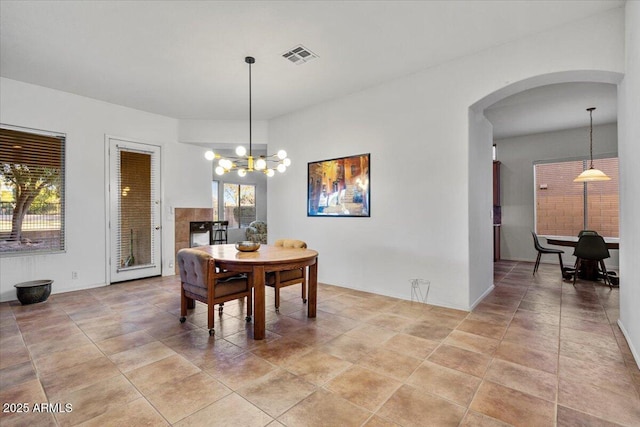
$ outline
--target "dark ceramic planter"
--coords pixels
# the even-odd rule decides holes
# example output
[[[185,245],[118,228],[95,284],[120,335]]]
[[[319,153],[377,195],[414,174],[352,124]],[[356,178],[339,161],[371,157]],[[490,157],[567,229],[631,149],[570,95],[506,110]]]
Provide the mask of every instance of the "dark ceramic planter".
[[[18,300],[24,305],[37,303],[46,301],[51,292],[51,286],[54,280],[37,280],[33,281],[23,282],[15,285]]]

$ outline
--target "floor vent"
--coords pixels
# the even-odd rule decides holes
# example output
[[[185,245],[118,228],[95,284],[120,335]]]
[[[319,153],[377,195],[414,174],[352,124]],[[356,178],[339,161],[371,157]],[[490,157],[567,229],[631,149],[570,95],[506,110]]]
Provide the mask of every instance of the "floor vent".
[[[293,63],[294,63],[299,65],[308,62],[313,59],[318,57],[318,56],[302,45],[298,45],[281,55]]]

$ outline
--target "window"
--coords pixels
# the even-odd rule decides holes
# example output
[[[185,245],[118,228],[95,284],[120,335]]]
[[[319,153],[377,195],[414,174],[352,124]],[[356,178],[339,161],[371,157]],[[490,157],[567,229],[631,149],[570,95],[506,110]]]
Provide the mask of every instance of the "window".
[[[576,183],[572,180],[590,165],[588,161],[568,161],[548,163],[539,163],[534,165],[535,201],[536,213],[536,232],[543,235],[576,236],[580,230],[586,229],[595,230],[600,234],[606,237],[619,237],[618,158],[605,158],[594,161],[596,167],[613,179],[609,181],[585,183]]]
[[[223,198],[224,208],[224,220],[229,220],[229,228],[246,228],[250,223],[256,219],[255,194],[255,185],[249,185],[228,183],[224,183],[224,194]]]
[[[65,135],[3,125],[0,128],[0,255],[12,254],[52,252],[65,250],[64,215],[64,207]]]
[[[213,182],[212,180],[212,197],[213,217],[213,221],[215,221],[219,220],[219,182],[214,180]]]

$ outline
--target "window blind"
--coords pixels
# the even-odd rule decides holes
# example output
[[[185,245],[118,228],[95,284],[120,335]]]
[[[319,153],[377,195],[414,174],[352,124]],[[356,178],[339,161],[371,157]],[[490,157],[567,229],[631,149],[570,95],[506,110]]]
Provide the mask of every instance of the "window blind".
[[[153,202],[158,199],[153,192],[156,187],[154,184],[158,178],[153,172],[153,164],[156,160],[152,153],[133,150],[129,148],[117,147],[117,168],[116,172],[118,185],[118,226],[116,236],[116,254],[119,264],[119,269],[135,268],[152,265],[156,262],[153,227],[157,220],[154,216]]]
[[[64,134],[29,129],[6,125],[0,125],[0,255],[10,253],[43,252],[63,251],[65,247],[65,146],[66,138]]]

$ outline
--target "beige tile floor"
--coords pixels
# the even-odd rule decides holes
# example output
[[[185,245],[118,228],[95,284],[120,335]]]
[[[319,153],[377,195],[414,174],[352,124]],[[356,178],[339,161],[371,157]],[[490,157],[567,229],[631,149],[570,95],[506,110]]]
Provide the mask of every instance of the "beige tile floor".
[[[473,426],[583,426],[640,425],[640,372],[617,325],[619,290],[588,282],[578,282],[576,287],[560,280],[557,266],[543,265],[534,278],[531,263],[500,262],[495,267],[496,289],[471,313],[415,303],[323,284],[319,286],[318,318],[308,320],[296,286],[283,289],[280,315],[271,308],[273,294],[268,289],[267,338],[261,342],[251,339],[252,325],[244,322],[243,303],[226,303],[222,319],[217,318],[215,338],[206,331],[206,307],[199,303],[184,325],[179,323],[179,283],[176,277],[155,278],[51,296],[45,303],[21,307],[17,302],[0,304],[0,400],[4,407],[6,403],[28,404],[29,413],[0,413],[1,426],[79,425],[272,426],[426,426],[430,425]],[[33,412],[44,402],[70,404],[73,411],[51,413]]]

